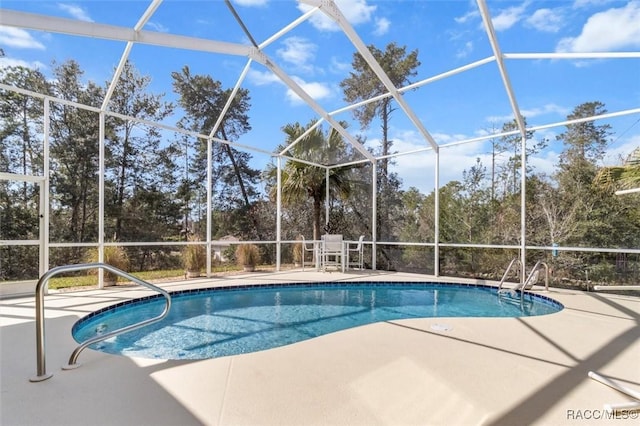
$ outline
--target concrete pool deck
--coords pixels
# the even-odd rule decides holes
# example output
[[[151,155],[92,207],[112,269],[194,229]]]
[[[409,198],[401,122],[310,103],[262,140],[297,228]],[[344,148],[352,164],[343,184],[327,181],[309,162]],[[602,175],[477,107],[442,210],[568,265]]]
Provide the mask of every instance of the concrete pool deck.
[[[0,300],[0,424],[4,426],[23,425],[434,425],[486,425],[637,424],[637,413],[624,412],[610,418],[603,409],[604,404],[626,402],[631,398],[586,376],[592,370],[640,393],[640,298],[601,293],[556,289],[544,294],[566,305],[558,314],[523,318],[435,318],[389,321],[342,331],[271,350],[200,361],[143,360],[105,354],[87,349],[79,356],[80,369],[61,371],[76,345],[69,332],[77,319],[99,308],[149,293],[138,286],[120,286],[99,290],[53,293],[45,297],[47,371],[55,376],[40,383],[28,382],[36,373],[34,296]],[[433,277],[401,273],[327,273],[287,271],[207,278],[159,285],[169,290],[251,283],[341,281],[431,281]],[[442,278],[438,281],[462,281]]]

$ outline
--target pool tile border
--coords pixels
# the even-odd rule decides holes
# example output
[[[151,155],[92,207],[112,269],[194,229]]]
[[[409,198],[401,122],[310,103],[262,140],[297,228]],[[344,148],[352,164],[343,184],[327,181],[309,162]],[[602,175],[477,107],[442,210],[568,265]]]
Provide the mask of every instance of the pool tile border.
[[[259,284],[260,283],[221,286],[170,291],[171,298],[195,295],[219,291],[234,291],[241,292],[259,289],[290,288],[302,288],[327,287],[331,288],[344,287],[386,287],[390,285],[401,287],[413,287],[436,286],[481,288],[489,290],[497,289],[495,286],[475,283],[455,283],[432,281],[376,281],[346,282],[327,281],[310,283],[304,282],[275,283]],[[78,320],[72,327],[72,335],[85,322],[97,316],[124,306],[134,306],[152,302],[164,296],[160,294],[154,294],[133,299],[118,302],[90,313]],[[524,295],[530,300],[534,298],[560,309],[564,309],[564,305],[556,300],[544,295],[528,292]]]

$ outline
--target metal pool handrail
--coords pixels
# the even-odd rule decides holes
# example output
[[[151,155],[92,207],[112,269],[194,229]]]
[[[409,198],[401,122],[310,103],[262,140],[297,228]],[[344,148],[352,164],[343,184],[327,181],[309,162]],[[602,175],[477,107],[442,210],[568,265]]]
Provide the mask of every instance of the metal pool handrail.
[[[69,365],[62,368],[65,369],[71,369],[79,366],[76,362],[77,358],[82,350],[92,344],[109,338],[150,324],[161,320],[168,315],[171,305],[171,298],[168,292],[163,289],[138,278],[108,264],[96,262],[91,263],[71,265],[67,265],[55,267],[46,272],[39,280],[36,286],[35,296],[36,300],[36,337],[37,375],[29,380],[32,382],[39,382],[50,378],[53,374],[46,374],[46,366],[44,312],[44,290],[49,279],[53,276],[63,272],[68,272],[79,271],[97,268],[106,270],[157,292],[166,298],[165,308],[161,314],[150,319],[118,329],[106,334],[94,337],[80,344],[73,352],[69,360]]]
[[[519,267],[521,264],[520,260],[517,258],[513,258],[509,264],[505,271],[498,287],[498,292],[500,292],[505,281],[514,264]]]
[[[534,266],[531,271],[529,275],[525,281],[520,287],[515,287],[521,291],[521,301],[523,301],[525,292],[528,288],[532,287],[535,282],[532,282],[534,277],[538,278],[535,274],[541,267],[545,267],[545,292],[549,290],[548,286],[549,282],[549,269],[547,264],[542,261],[538,261]]]

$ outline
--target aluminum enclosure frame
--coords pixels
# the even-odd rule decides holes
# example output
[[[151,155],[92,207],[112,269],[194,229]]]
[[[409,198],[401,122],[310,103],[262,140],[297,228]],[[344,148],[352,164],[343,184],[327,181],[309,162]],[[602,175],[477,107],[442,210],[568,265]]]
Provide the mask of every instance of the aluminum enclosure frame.
[[[395,87],[334,0],[299,0],[300,4],[308,5],[310,9],[262,42],[254,46],[145,30],[145,26],[164,1],[152,0],[135,25],[129,28],[1,9],[0,25],[16,28],[119,41],[124,43],[123,51],[100,108],[84,105],[2,84],[0,88],[43,99],[46,111],[52,102],[65,104],[97,112],[100,120],[99,237],[98,244],[101,262],[104,245],[104,159],[105,117],[111,115],[206,140],[208,144],[207,201],[207,275],[211,273],[211,211],[213,202],[211,168],[213,143],[222,143],[246,150],[269,155],[277,161],[277,198],[276,267],[280,270],[281,238],[281,174],[283,161],[298,161],[325,169],[327,176],[331,168],[344,166],[348,164],[323,165],[292,157],[291,150],[306,134],[279,152],[266,150],[250,145],[220,139],[215,136],[232,102],[242,85],[252,64],[256,62],[275,75],[289,89],[301,98],[319,117],[310,131],[325,123],[335,129],[363,158],[347,164],[368,163],[372,166],[372,224],[373,269],[375,266],[377,236],[375,232],[377,215],[376,180],[377,162],[384,159],[430,151],[435,155],[435,208],[434,253],[435,276],[439,275],[439,223],[440,151],[446,148],[506,136],[521,135],[521,172],[520,191],[524,194],[526,183],[526,132],[576,123],[636,114],[640,114],[640,107],[574,120],[536,126],[526,127],[506,65],[506,61],[546,59],[565,60],[588,59],[639,59],[640,52],[530,53],[504,53],[497,38],[491,15],[485,0],[477,0],[477,6],[493,55],[489,57],[428,77],[404,87]],[[109,112],[109,103],[121,74],[135,44],[144,44],[218,54],[246,57],[248,61],[239,76],[229,98],[215,124],[208,134],[198,134],[174,127]],[[332,19],[367,63],[387,90],[385,94],[328,112],[269,56],[265,53],[264,49],[319,12]],[[448,143],[438,142],[417,115],[410,104],[402,95],[406,92],[473,69],[495,64],[499,72],[505,95],[509,101],[518,129],[510,132],[497,132],[489,135]],[[425,141],[425,148],[383,156],[374,156],[346,129],[334,118],[339,114],[388,97],[394,100]],[[526,198],[521,196],[520,215],[520,257],[524,265],[527,248],[525,219],[526,211]],[[48,149],[45,148],[45,174],[41,178],[48,199]],[[44,145],[48,147],[49,138],[48,114],[45,113]],[[44,263],[44,271],[48,270],[48,255],[41,259]],[[250,31],[239,21],[249,38],[253,41]],[[44,223],[48,224],[48,209],[44,209]],[[48,236],[43,244],[48,253]]]

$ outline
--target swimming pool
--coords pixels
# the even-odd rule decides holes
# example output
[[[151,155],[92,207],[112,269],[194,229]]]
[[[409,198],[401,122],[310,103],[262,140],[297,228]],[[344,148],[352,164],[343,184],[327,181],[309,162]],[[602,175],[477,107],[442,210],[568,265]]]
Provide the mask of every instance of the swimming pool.
[[[109,353],[146,358],[171,359],[203,359],[258,351],[286,345],[341,330],[376,322],[412,318],[443,317],[513,317],[545,315],[560,311],[564,307],[559,303],[544,296],[526,293],[522,304],[518,295],[511,299],[509,295],[498,297],[495,287],[476,285],[400,282],[346,284],[325,282],[310,285],[306,284],[253,285],[191,290],[172,293],[172,306],[169,315],[161,321],[89,346],[93,349]],[[158,315],[164,307],[164,299],[158,295],[119,304],[97,311],[79,320],[72,329],[73,338],[80,343],[90,338]]]

